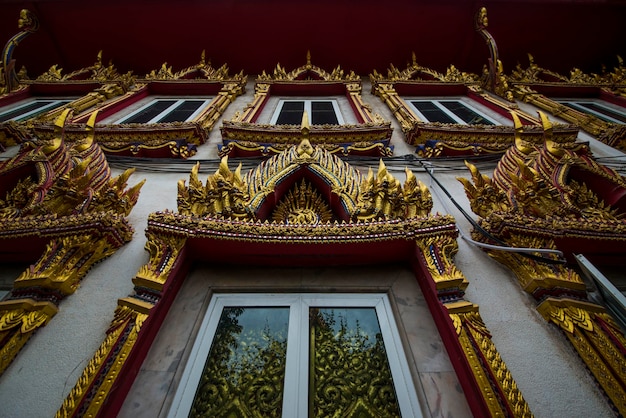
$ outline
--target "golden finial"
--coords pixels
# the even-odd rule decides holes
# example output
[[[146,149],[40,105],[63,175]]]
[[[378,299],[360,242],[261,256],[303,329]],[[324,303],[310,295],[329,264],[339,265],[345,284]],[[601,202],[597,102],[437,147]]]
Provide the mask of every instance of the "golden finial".
[[[307,68],[310,68],[312,66],[311,59],[311,55],[310,50],[307,51],[306,60],[307,60],[306,64]]]
[[[539,115],[541,119],[544,132],[544,140],[546,148],[551,154],[559,157],[563,155],[564,151],[554,143],[553,138],[553,126],[551,122],[545,113],[538,111]]]
[[[63,110],[63,112],[54,120],[54,138],[49,144],[41,148],[45,154],[49,154],[58,149],[61,145],[63,141],[63,133],[66,121],[73,109],[68,109]]]
[[[476,24],[477,28],[487,28],[488,26],[488,20],[487,11],[486,7],[481,7],[477,15]]]
[[[313,153],[313,148],[308,139],[304,138],[300,143],[297,148],[296,151],[299,157],[303,157],[305,155],[310,157]]]
[[[514,122],[514,126],[515,130],[514,131],[515,145],[518,150],[525,154],[528,154],[533,150],[527,146],[522,138],[523,129],[523,125],[517,114],[514,112],[510,112]]]
[[[310,131],[310,126],[309,122],[308,113],[304,110],[302,117],[301,126],[301,130],[302,136],[307,137]]]
[[[98,54],[97,52],[96,62],[94,66],[97,68],[100,68],[102,65],[102,57],[103,51],[101,50],[99,50]]]
[[[202,66],[204,66],[206,62],[206,53],[204,49],[203,49],[201,53],[200,63],[198,63]]]
[[[95,138],[95,125],[98,111],[94,111],[90,116],[86,124],[86,130],[87,134],[85,140],[81,141],[81,143],[77,144],[75,148],[79,151],[83,151],[90,147],[93,143]]]
[[[539,111],[538,113],[540,117],[542,123],[544,134],[544,139],[552,141],[553,127],[552,123],[544,112]]]

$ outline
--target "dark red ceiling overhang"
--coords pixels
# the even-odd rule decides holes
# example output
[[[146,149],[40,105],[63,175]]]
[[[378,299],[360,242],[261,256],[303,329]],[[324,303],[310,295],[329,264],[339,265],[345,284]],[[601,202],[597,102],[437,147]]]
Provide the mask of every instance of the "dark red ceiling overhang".
[[[588,72],[600,72],[603,64],[610,68],[617,64],[617,54],[626,57],[626,1],[570,0],[488,0],[483,2],[458,0],[429,1],[409,0],[332,0],[300,2],[290,0],[126,1],[108,1],[44,0],[27,2],[0,0],[0,42],[4,43],[17,32],[17,19],[22,8],[27,8],[38,16],[42,28],[21,43],[13,55],[18,69],[25,65],[30,76],[37,76],[56,63],[67,73],[93,64],[100,49],[105,63],[112,62],[121,73],[131,70],[140,77],[167,62],[176,71],[198,63],[202,49],[214,66],[228,65],[231,71],[255,75],[263,71],[272,72],[278,62],[289,71],[305,63],[307,50],[311,51],[313,63],[329,71],[339,65],[345,70],[367,75],[374,70],[385,73],[390,63],[403,69],[415,51],[418,63],[442,72],[451,64],[463,71],[480,73],[489,56],[485,41],[474,29],[474,15],[481,6],[487,6],[490,32],[496,40],[505,71],[509,72],[519,63],[524,67],[528,66],[527,53],[532,53],[538,65],[567,75],[574,66]]]

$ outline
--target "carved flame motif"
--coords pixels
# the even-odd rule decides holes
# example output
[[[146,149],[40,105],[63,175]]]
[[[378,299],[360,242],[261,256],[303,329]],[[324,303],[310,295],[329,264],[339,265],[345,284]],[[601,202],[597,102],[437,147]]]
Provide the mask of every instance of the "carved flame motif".
[[[362,182],[358,199],[356,219],[363,220],[383,218],[387,219],[400,218],[411,218],[419,216],[427,216],[432,208],[432,199],[428,188],[415,178],[414,174],[410,170],[406,169],[407,178],[403,188],[398,180],[389,173],[381,159],[376,177],[373,173],[373,170],[369,170],[366,179]]]
[[[291,223],[316,223],[337,219],[361,221],[375,219],[405,219],[428,216],[432,207],[432,199],[428,188],[418,180],[410,170],[406,170],[406,180],[404,186],[389,172],[381,160],[376,177],[371,171],[363,181],[357,171],[322,148],[313,146],[305,138],[301,143],[259,165],[256,170],[249,172],[245,177],[241,175],[241,165],[233,172],[228,168],[227,157],[223,158],[216,173],[208,177],[205,185],[198,178],[199,164],[191,170],[188,186],[183,179],[178,182],[178,210],[180,214],[200,216],[219,216],[250,219],[255,219],[258,210],[275,191],[276,186],[305,166],[311,175],[322,177],[325,183],[329,183],[331,193],[338,196],[347,213],[339,216],[333,215],[321,192],[317,190],[308,182],[302,182],[292,190],[279,206],[273,209],[273,221]]]
[[[178,181],[178,210],[180,214],[201,216],[216,215],[228,217],[232,216],[241,218],[248,217],[247,206],[248,200],[247,187],[241,176],[241,163],[233,173],[228,167],[228,158],[224,157],[221,161],[218,170],[212,175],[208,177],[205,186],[198,178],[199,162],[195,165],[190,174],[189,187],[185,186],[185,180]]]
[[[321,222],[325,223],[333,220],[333,214],[327,203],[317,190],[313,188],[311,184],[303,179],[299,186],[293,187],[277,206],[272,216],[272,220],[289,224],[304,224],[313,225]]]
[[[618,210],[605,203],[584,181],[566,177],[573,167],[582,170],[612,183],[617,187],[622,188],[626,186],[625,180],[615,172],[598,164],[587,154],[587,149],[576,144],[558,144],[552,141],[552,125],[545,115],[541,113],[545,134],[545,142],[543,147],[532,150],[519,136],[521,123],[514,117],[516,124],[516,137],[515,146],[510,148],[495,169],[493,179],[480,173],[477,168],[470,163],[466,163],[472,174],[473,186],[467,179],[458,178],[463,183],[473,211],[481,217],[487,217],[494,212],[506,212],[533,217],[542,218],[552,217],[617,220],[624,217]]]

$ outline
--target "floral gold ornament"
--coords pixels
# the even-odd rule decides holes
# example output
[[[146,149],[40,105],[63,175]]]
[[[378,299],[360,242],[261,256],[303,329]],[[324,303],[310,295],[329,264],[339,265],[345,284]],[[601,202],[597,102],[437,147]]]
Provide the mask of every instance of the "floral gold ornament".
[[[40,139],[49,140],[54,137],[54,120],[66,109],[72,109],[72,117],[67,122],[65,128],[65,141],[70,142],[81,140],[88,119],[97,111],[97,122],[118,112],[149,94],[179,94],[179,88],[186,86],[193,89],[196,94],[214,97],[200,114],[191,121],[148,124],[98,124],[96,128],[98,132],[97,140],[105,154],[128,156],[147,157],[187,158],[196,154],[197,146],[206,142],[210,131],[228,106],[239,95],[243,93],[247,79],[242,73],[230,75],[226,65],[216,69],[207,62],[203,53],[199,63],[175,73],[167,74],[168,65],[164,63],[160,70],[156,70],[142,78],[130,74],[120,74],[112,64],[105,65],[102,61],[102,50],[93,65],[67,74],[58,65],[54,65],[45,73],[33,80],[24,81],[24,98],[28,97],[30,90],[52,88],[75,96],[78,90],[82,96],[58,108],[24,121],[0,123],[0,141],[6,145],[22,142],[28,138],[35,136]]]
[[[371,108],[363,102],[361,95],[361,80],[353,71],[347,74],[339,66],[330,73],[311,63],[311,55],[307,52],[307,61],[305,65],[288,72],[278,63],[272,74],[262,73],[256,81],[254,98],[242,112],[238,112],[231,120],[225,120],[221,128],[223,145],[219,152],[220,156],[241,157],[271,156],[299,143],[301,139],[300,127],[296,125],[275,125],[258,122],[258,117],[272,95],[287,96],[301,95],[303,91],[317,91],[316,95],[346,95],[357,119],[356,124],[329,124],[309,126],[308,139],[313,145],[325,147],[329,151],[341,155],[390,156],[393,151],[389,144],[392,130],[390,124],[379,115],[372,113]]]
[[[459,71],[456,67],[450,66],[444,74],[418,64],[414,53],[410,64],[402,71],[392,65],[388,70],[386,76],[375,71],[370,76],[373,91],[387,106],[398,120],[407,143],[416,147],[417,154],[426,158],[454,156],[492,154],[503,154],[514,141],[514,128],[510,126],[496,125],[468,125],[423,121],[403,97],[454,96],[462,95],[493,109],[499,109],[499,113],[508,117],[513,114],[526,124],[522,135],[528,142],[541,144],[543,134],[540,120],[523,111],[515,104],[488,93],[481,86],[479,76]],[[577,137],[578,129],[570,125],[557,125],[554,129],[554,136],[560,141],[573,141]]]
[[[243,174],[240,164],[234,169],[229,166],[227,157],[223,157],[216,171],[200,180],[200,165],[192,167],[188,180],[179,180],[177,195],[178,210],[150,213],[146,232],[149,260],[134,277],[135,293],[119,301],[109,332],[58,413],[56,417],[115,414],[132,381],[123,371],[139,365],[150,339],[186,274],[186,266],[195,259],[216,263],[240,263],[244,261],[265,265],[312,266],[325,259],[332,264],[390,263],[412,261],[423,286],[433,289],[432,308],[440,320],[440,328],[452,337],[448,340],[467,390],[471,392],[478,411],[494,411],[498,408],[520,412],[517,416],[529,416],[528,408],[496,350],[484,326],[469,340],[466,333],[457,333],[452,324],[460,311],[452,306],[469,303],[462,298],[467,281],[451,260],[457,249],[455,224],[451,216],[431,215],[432,201],[429,190],[407,169],[404,183],[395,178],[381,161],[377,171],[364,176],[351,165],[309,140],[307,120],[301,125],[301,142],[259,163],[255,169]],[[214,375],[204,378],[195,410],[214,411],[216,404],[233,413],[260,407],[257,403],[239,402],[235,391],[228,391],[228,397],[216,397],[210,386],[216,382],[225,390],[233,385]],[[359,401],[342,405],[347,414],[391,413],[394,404],[381,403],[375,395],[365,394]],[[321,370],[318,375],[320,390],[333,390],[333,372]],[[475,311],[466,328],[468,334],[482,322]],[[329,335],[322,329],[315,333],[316,344],[327,344]],[[312,367],[323,365],[329,359],[318,357]],[[268,402],[278,405],[276,396],[272,395]],[[247,380],[236,386],[245,391]],[[212,359],[206,366],[213,369]]]
[[[0,197],[0,251],[13,259],[35,262],[15,280],[12,290],[0,304],[0,322],[2,362],[0,372],[5,370],[34,332],[49,321],[56,313],[63,298],[74,293],[80,282],[94,264],[109,256],[131,239],[133,231],[126,219],[136,202],[143,182],[127,189],[127,181],[134,170],[129,170],[116,177],[111,177],[110,170],[102,151],[94,140],[95,115],[88,121],[86,135],[79,141],[69,144],[64,141],[64,125],[71,111],[67,108],[55,122],[55,139],[38,143],[24,143],[16,156],[0,164]]]
[[[584,97],[604,98],[626,108],[626,70],[622,58],[618,56],[618,65],[610,72],[605,71],[601,74],[584,74],[581,70],[574,68],[568,77],[543,68],[535,63],[533,56],[529,54],[529,64],[528,68],[522,68],[519,64],[509,77],[509,83],[516,99],[529,103],[553,115],[578,126],[595,137],[602,142],[622,150],[626,150],[626,125],[606,121],[594,115],[585,113],[557,101],[559,97],[567,98],[578,97],[584,89]]]
[[[10,93],[20,87],[20,80],[15,69],[15,61],[12,57],[14,51],[21,41],[30,35],[36,32],[39,28],[39,21],[36,15],[27,9],[21,9],[18,21],[19,32],[8,40],[3,49],[2,54],[1,66],[0,94],[5,94]]]
[[[510,268],[516,275],[522,288],[538,301],[537,308],[544,318],[560,327],[617,410],[624,414],[626,410],[626,382],[624,378],[626,346],[623,333],[605,308],[590,301],[583,281],[575,271],[560,262],[555,254],[540,254],[540,249],[561,250],[569,262],[574,264],[573,253],[583,254],[597,264],[623,264],[626,245],[626,180],[615,171],[596,162],[585,144],[573,142],[555,142],[552,127],[547,115],[540,113],[545,132],[544,145],[540,147],[526,143],[519,134],[521,123],[516,119],[516,142],[501,159],[491,178],[482,174],[472,164],[468,164],[473,180],[458,179],[463,183],[473,211],[480,216],[479,225],[490,237],[475,230],[471,234],[475,240],[493,244],[503,242],[512,247],[539,249],[528,258],[519,253],[489,249],[489,255]]]

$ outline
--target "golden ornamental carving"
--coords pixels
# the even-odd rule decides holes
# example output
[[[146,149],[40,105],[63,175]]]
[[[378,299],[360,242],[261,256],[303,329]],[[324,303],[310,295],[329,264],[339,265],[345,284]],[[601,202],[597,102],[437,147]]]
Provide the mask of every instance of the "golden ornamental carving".
[[[335,153],[346,155],[388,156],[393,152],[390,143],[392,131],[391,124],[379,115],[372,113],[372,107],[363,102],[361,95],[361,78],[352,72],[347,76],[339,67],[330,74],[311,63],[309,54],[307,64],[288,73],[278,64],[272,76],[264,72],[256,79],[254,99],[241,112],[237,112],[231,120],[223,121],[221,131],[224,145],[219,152],[219,156],[266,156],[274,154],[300,142],[301,128],[297,125],[278,125],[263,123],[257,123],[257,119],[271,94],[272,86],[279,86],[281,91],[299,91],[299,86],[306,84],[312,88],[330,86],[338,94],[346,94],[358,122],[354,124],[329,124],[309,126],[308,138],[311,143],[325,147]]]
[[[288,73],[279,63],[270,76],[264,70],[258,78],[259,81],[290,81],[305,80],[328,81],[355,81],[360,83],[360,77],[352,71],[348,74],[345,74],[344,70],[339,66],[329,73],[319,67],[312,64],[310,52],[307,52],[307,60],[306,64],[293,70]]]
[[[143,287],[160,291],[179,258],[179,256],[186,242],[187,237],[181,234],[176,234],[162,235],[147,231],[147,240],[145,248],[149,253],[150,257],[148,263],[141,267],[133,280],[136,286]]]
[[[481,174],[472,164],[467,164],[471,171],[473,184],[466,180],[462,180],[473,211],[481,217],[479,224],[484,233],[474,230],[471,235],[475,240],[517,248],[537,248],[537,252],[522,254],[508,251],[488,250],[490,256],[512,269],[524,290],[533,295],[539,302],[538,309],[546,319],[560,326],[611,401],[622,414],[624,410],[626,395],[624,382],[619,380],[626,369],[624,335],[603,308],[583,301],[587,298],[585,282],[554,253],[547,253],[538,250],[562,250],[568,258],[573,252],[583,253],[590,258],[624,258],[622,242],[626,241],[626,223],[623,205],[618,200],[626,191],[626,179],[613,170],[602,166],[595,161],[585,145],[555,141],[552,124],[544,114],[540,114],[544,129],[544,145],[539,146],[527,143],[518,135],[514,144],[500,160],[491,179]],[[516,134],[521,130],[521,124],[516,119]]]
[[[185,185],[184,180],[180,180],[178,184],[178,213],[201,216],[214,215],[239,218],[248,216],[246,209],[249,198],[247,191],[247,186],[241,175],[241,162],[234,173],[228,168],[227,157],[223,157],[215,174],[209,177],[203,186],[197,176],[199,168],[199,162],[195,165],[190,174],[189,189]]]
[[[180,75],[173,75],[176,82],[185,84],[204,83],[220,83],[222,87],[205,109],[193,121],[149,124],[119,124],[97,125],[97,142],[107,154],[137,156],[149,156],[183,158],[188,158],[196,154],[197,146],[207,142],[210,131],[228,106],[245,90],[246,77],[242,74],[229,77],[226,65],[217,70],[211,70],[210,64],[204,63],[201,69],[195,65]],[[32,129],[38,138],[45,140],[53,139],[55,135],[53,126],[49,120],[68,108],[80,113],[75,119],[83,120],[94,115],[93,109],[101,112],[108,111],[136,94],[144,94],[148,89],[147,83],[159,82],[159,79],[152,79],[136,85],[127,93],[127,85],[118,81],[105,84],[92,92],[72,102],[60,109],[38,118]],[[81,141],[85,125],[81,123],[68,123],[65,127],[64,133],[66,142]],[[190,71],[199,71],[198,78],[184,79],[179,77],[188,76]]]
[[[372,91],[386,104],[400,124],[407,143],[417,147],[417,152],[421,157],[430,158],[464,155],[498,154],[504,153],[514,142],[514,128],[502,125],[468,125],[422,121],[410,105],[396,92],[396,85],[401,86],[405,92],[410,88],[419,93],[421,87],[428,86],[431,92],[433,83],[443,89],[449,86],[464,86],[467,95],[489,106],[500,108],[529,123],[521,134],[527,142],[539,144],[543,142],[543,133],[539,119],[525,113],[505,95],[506,100],[484,91],[479,85],[477,76],[460,72],[455,66],[448,67],[446,74],[438,74],[418,65],[413,57],[413,63],[405,70],[401,72],[392,67],[387,78],[375,72],[369,76],[372,82]],[[579,130],[571,125],[560,124],[554,127],[554,135],[557,140],[563,142],[575,141]],[[408,97],[412,94],[405,93]]]
[[[622,59],[618,56],[618,66],[610,72],[605,71],[601,74],[585,74],[579,69],[574,68],[567,77],[538,66],[534,61],[533,57],[529,54],[529,67],[524,69],[519,64],[509,77],[509,83],[516,98],[533,105],[578,126],[595,137],[602,142],[619,149],[626,149],[626,129],[624,125],[607,122],[601,119],[562,104],[538,92],[542,86],[549,86],[553,88],[559,88],[566,92],[568,88],[581,86],[596,87],[598,96],[605,94],[616,96],[624,96],[626,89],[626,71]],[[576,92],[570,95],[576,96]]]
[[[15,59],[12,58],[13,52],[20,42],[31,34],[37,31],[39,27],[39,21],[36,15],[27,9],[21,9],[18,21],[18,28],[22,30],[10,38],[5,45],[2,52],[2,56],[0,62],[0,94],[5,94],[14,91],[20,87],[20,80],[24,79],[22,70],[19,75],[15,70]]]
[[[15,299],[0,302],[0,341],[2,341],[0,348],[0,375],[3,373],[22,348],[28,341],[34,332],[41,326],[45,325],[57,313],[57,308],[53,303],[46,301],[39,302],[32,299]]]
[[[456,288],[463,292],[468,285],[468,282],[463,273],[458,269],[453,261],[453,257],[458,251],[458,244],[456,240],[457,233],[444,235],[434,236],[421,236],[415,241],[420,250],[426,266],[435,284],[437,290]]]
[[[106,337],[86,367],[55,416],[57,418],[62,418],[80,416],[96,416],[101,407],[127,358],[137,340],[137,336],[144,322],[148,315],[140,310],[133,309],[132,305],[120,301],[116,309],[114,318],[110,326]],[[104,374],[110,377],[104,381],[94,385],[96,377]]]
[[[455,327],[462,349],[480,386],[487,405],[492,416],[533,417],[529,407],[506,365],[499,354],[492,340],[491,336],[480,315],[476,305],[466,304],[449,304],[447,306],[450,317]],[[496,375],[496,379],[491,377]]]
[[[153,70],[141,80],[145,82],[156,81],[169,81],[176,80],[180,82],[191,83],[196,83],[210,81],[230,82],[236,85],[245,85],[246,80],[246,76],[241,72],[235,75],[229,75],[229,67],[225,64],[218,68],[214,68],[211,64],[210,60],[206,60],[206,52],[202,51],[200,59],[198,63],[182,70],[177,72],[173,71],[172,66],[168,66],[167,62],[163,63],[159,69]]]
[[[305,251],[319,251],[320,247],[343,249],[343,244],[396,246],[413,258],[416,243],[428,261],[428,268],[437,282],[437,288],[446,294],[460,293],[467,285],[465,278],[452,262],[452,257],[457,250],[455,225],[451,216],[431,215],[432,200],[426,187],[407,169],[404,186],[391,176],[382,161],[375,176],[363,177],[356,169],[319,146],[312,145],[307,138],[309,127],[305,120],[301,128],[301,142],[262,162],[246,174],[241,174],[241,165],[233,171],[228,166],[228,160],[224,158],[215,172],[209,174],[205,182],[199,179],[200,166],[193,166],[188,181],[178,183],[178,213],[168,211],[149,214],[146,247],[150,254],[150,261],[141,268],[133,280],[136,294],[120,301],[108,335],[56,416],[73,416],[87,411],[98,414],[119,378],[119,370],[137,342],[134,329],[128,334],[136,314],[151,315],[158,307],[165,292],[173,287],[186,258],[193,255],[204,245],[210,245],[210,256],[222,260],[233,256],[237,258],[253,247],[256,255],[260,245],[293,245]],[[194,408],[209,413],[236,413],[258,409],[258,403],[248,402],[235,389],[246,391],[249,381],[226,382],[214,373],[209,373]],[[398,193],[403,209],[389,211],[389,193],[373,202],[379,213],[391,214],[358,220],[360,197],[370,184],[380,188],[384,184],[388,192]],[[491,367],[498,372],[496,379],[511,403],[523,411],[505,367],[491,348],[487,348]],[[387,414],[391,412],[374,406],[376,396],[365,395],[361,400],[344,405],[345,414]],[[321,371],[320,388],[334,388],[331,372]],[[279,404],[273,390],[267,387],[268,402]],[[220,382],[218,397],[209,388],[212,382]],[[325,343],[325,333],[316,333],[316,342]],[[322,365],[328,359],[317,357],[314,365]],[[280,347],[276,346],[270,355],[279,354]],[[207,361],[207,367],[214,371],[214,363]],[[362,388],[354,387],[354,393],[360,392]]]
[[[594,304],[567,299],[549,298],[540,304],[537,309],[544,317],[548,321],[553,323],[563,330],[565,334],[620,414],[624,414],[626,410],[626,392],[623,388],[625,387],[626,365],[626,340],[621,329],[602,307]]]
[[[410,170],[406,170],[407,178],[404,187],[389,173],[381,159],[377,176],[370,171],[367,178],[362,180],[360,173],[322,148],[313,146],[305,139],[301,143],[263,163],[255,170],[244,176],[241,173],[241,164],[234,172],[229,169],[226,156],[222,159],[218,170],[203,183],[198,178],[199,165],[194,166],[191,172],[188,187],[182,179],[178,184],[178,209],[180,214],[200,216],[221,216],[235,218],[256,219],[257,210],[279,182],[298,169],[304,163],[315,174],[323,177],[331,186],[333,193],[337,194],[348,212],[345,218],[358,220],[391,219],[403,219],[428,216],[432,207],[432,200],[427,187],[417,180]]]
[[[609,182],[622,189],[626,189],[626,180],[615,171],[609,168],[601,166],[593,159],[584,145],[573,143],[558,143],[553,140],[551,123],[542,113],[545,141],[544,146],[540,148],[527,143],[519,135],[522,124],[516,119],[516,144],[509,149],[495,169],[493,179],[481,174],[473,165],[466,163],[472,175],[473,186],[467,179],[458,179],[463,183],[473,211],[482,217],[487,217],[493,212],[517,214],[518,216],[535,218],[540,224],[544,220],[553,224],[562,223],[561,229],[568,229],[576,222],[580,223],[579,229],[599,229],[597,224],[610,223],[601,230],[617,228],[622,231],[626,225],[621,226],[624,213],[604,202],[611,197],[603,191],[604,199],[588,186],[583,174],[571,179],[574,170],[580,170],[590,176]]]
[[[113,179],[103,152],[94,141],[95,115],[90,119],[82,139],[72,144],[64,142],[65,123],[71,112],[67,108],[55,122],[55,135],[53,139],[24,145],[16,156],[0,164],[0,178],[7,187],[5,196],[0,197],[0,245],[11,245],[13,239],[19,242],[28,237],[46,244],[42,254],[35,254],[40,258],[17,278],[10,293],[0,305],[0,312],[4,312],[1,332],[12,333],[6,338],[0,338],[3,363],[2,370],[11,362],[21,347],[39,327],[44,326],[55,313],[58,305],[65,296],[72,294],[93,265],[110,255],[131,239],[133,230],[125,218],[136,203],[143,181],[127,190],[127,181],[134,170],[128,170]],[[35,298],[28,307],[14,305],[26,297]],[[18,246],[13,251],[29,254],[33,249]],[[20,331],[11,328],[21,321]]]
[[[387,77],[374,70],[370,77],[374,85],[381,83],[391,82],[391,83],[412,81],[427,82],[439,82],[462,83],[472,85],[480,83],[477,75],[460,71],[452,64],[446,69],[446,73],[440,73],[430,68],[421,65],[417,63],[415,51],[412,54],[412,61],[408,64],[406,69],[400,70],[392,64],[387,71]]]
[[[404,186],[388,172],[382,160],[380,160],[378,171],[375,177],[370,167],[366,180],[361,183],[360,190],[357,200],[357,212],[356,219],[361,220],[384,218],[408,218],[429,216],[433,204],[429,189],[421,181],[417,180],[411,170],[405,167],[406,179]]]

